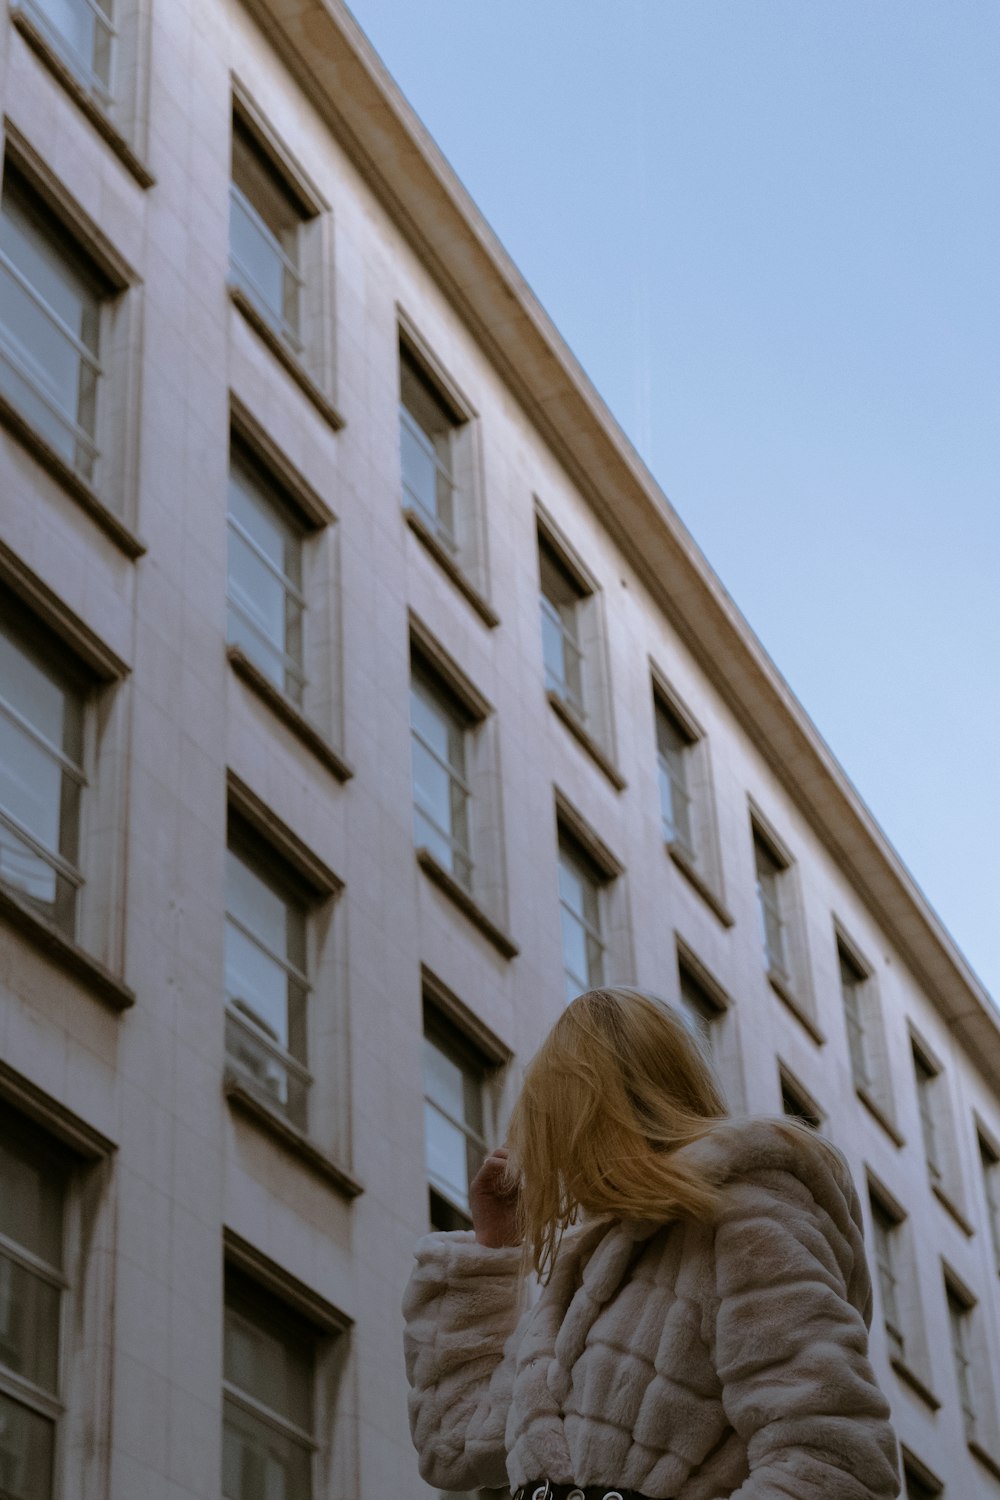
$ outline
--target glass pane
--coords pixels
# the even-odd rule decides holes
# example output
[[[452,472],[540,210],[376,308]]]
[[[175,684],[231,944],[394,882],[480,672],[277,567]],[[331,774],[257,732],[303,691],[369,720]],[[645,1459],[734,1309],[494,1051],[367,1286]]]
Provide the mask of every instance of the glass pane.
[[[230,513],[235,516],[256,544],[278,570],[284,573],[294,583],[299,584],[301,579],[301,537],[265,489],[241,463],[234,461],[230,469],[229,502]]]
[[[288,258],[296,264],[297,234],[304,217],[302,209],[285,178],[259,144],[254,135],[238,114],[233,118],[232,173],[233,182],[248,201]]]
[[[0,1392],[0,1495],[8,1500],[51,1500],[53,1471],[54,1423],[29,1409]]]
[[[8,1133],[0,1136],[0,1232],[57,1270],[62,1264],[63,1206],[65,1174],[52,1160],[40,1153],[32,1152]]]
[[[278,957],[288,959],[289,903],[237,853],[230,849],[227,856],[227,910],[255,935],[260,943]]]
[[[564,653],[564,638],[558,622],[543,603],[541,611],[542,645],[544,663],[546,671],[546,687],[565,695],[568,691]]]
[[[287,971],[231,923],[227,923],[225,931],[225,964],[227,1000],[244,1014],[250,1016],[276,1044],[289,1051],[288,978]]]
[[[415,736],[412,742],[412,761],[415,803],[431,822],[446,834],[451,834],[451,779],[447,770],[432,756]]]
[[[463,758],[460,752],[457,762],[453,759],[456,748],[456,739],[461,744],[461,731],[455,723],[454,718],[440,698],[420,677],[414,677],[411,688],[411,723],[414,730],[429,747],[442,759],[461,771]]]
[[[462,1068],[429,1039],[424,1037],[424,1085],[426,1095],[456,1119],[462,1121],[466,1120],[466,1099],[465,1076]]]
[[[247,544],[237,531],[230,527],[229,544],[229,586],[231,597],[240,607],[241,611],[251,619],[260,633],[281,653],[285,648],[285,616],[286,594],[285,586]]]
[[[433,1183],[444,1190],[462,1209],[469,1210],[468,1189],[467,1139],[463,1132],[444,1118],[430,1102],[425,1102],[425,1133],[428,1174]]]
[[[587,937],[584,929],[578,920],[562,905],[560,908],[564,967],[576,984],[576,994],[590,988],[589,973],[590,965],[589,961]]]
[[[34,0],[34,4],[41,10],[85,77],[89,79],[92,73],[106,90],[110,84],[111,30],[85,0]],[[103,4],[96,8],[103,14],[107,10]]]
[[[230,229],[230,249],[235,277],[249,297],[280,333],[286,325],[285,266],[276,244],[249,215],[240,200],[234,195],[231,200]]]
[[[291,1070],[285,1061],[268,1049],[249,1024],[243,1024],[230,1014],[226,1016],[226,1055],[229,1069],[264,1096],[268,1102],[276,1106],[304,1131],[307,1127],[309,1081]]]
[[[240,1304],[227,1306],[225,1314],[224,1349],[225,1379],[245,1394],[308,1433],[312,1428],[312,1397],[313,1351],[309,1344],[304,1347],[301,1335],[291,1333],[255,1311]]]
[[[414,807],[414,843],[417,848],[426,848],[445,870],[459,878],[458,866],[462,864],[461,858],[457,859],[449,839],[430,823],[418,806]]]
[[[16,190],[12,193],[5,187],[0,218],[0,246],[40,298],[62,323],[96,355],[97,351],[96,335],[99,300],[91,281],[78,267],[73,256],[54,240],[22,200]],[[29,351],[34,346],[41,367],[49,366],[38,347],[28,344]],[[45,348],[52,347],[46,339]]]
[[[228,1401],[225,1407],[223,1457],[223,1500],[312,1500],[311,1457],[309,1449]]]
[[[60,1293],[58,1288],[0,1252],[0,1364],[42,1388],[55,1394],[58,1375],[59,1320]]]
[[[559,891],[561,899],[570,910],[582,918],[585,910],[585,891],[586,881],[581,872],[565,851],[560,851],[559,868]]]
[[[432,521],[438,520],[437,467],[433,453],[413,430],[404,417],[401,421],[401,451],[402,475],[405,498],[414,504]]]

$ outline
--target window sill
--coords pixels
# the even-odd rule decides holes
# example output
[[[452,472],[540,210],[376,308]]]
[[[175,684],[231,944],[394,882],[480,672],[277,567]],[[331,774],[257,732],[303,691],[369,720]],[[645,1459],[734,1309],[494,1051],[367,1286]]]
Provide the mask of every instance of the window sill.
[[[296,1157],[315,1173],[333,1186],[341,1195],[349,1200],[356,1198],[364,1191],[362,1184],[324,1152],[302,1131],[273,1109],[239,1078],[227,1072],[224,1083],[224,1091],[231,1108],[237,1111],[253,1125],[271,1138],[285,1150]]]
[[[110,538],[129,559],[134,561],[146,552],[146,546],[107,506],[90,484],[79,475],[67,463],[4,396],[0,396],[0,422],[31,455],[81,507]]]
[[[241,288],[231,285],[228,290],[231,301],[257,335],[282,366],[319,413],[334,431],[339,431],[346,425],[342,417],[296,356],[273,330],[251,300]]]
[[[937,1182],[931,1182],[932,1191],[938,1200],[946,1210],[966,1237],[972,1238],[975,1232],[974,1228],[956,1204],[942,1187]]]
[[[991,1454],[978,1440],[971,1438],[967,1442],[969,1451],[996,1479],[1000,1480],[1000,1459]]]
[[[773,990],[810,1036],[815,1043],[820,1046],[825,1045],[826,1038],[816,1023],[793,993],[784,979],[774,971],[768,970],[767,978]]]
[[[716,894],[700,874],[685,849],[675,841],[667,841],[664,846],[671,859],[703,901],[707,904],[719,921],[727,928],[734,926],[735,920]]]
[[[890,1356],[890,1365],[899,1377],[934,1413],[941,1408],[941,1402],[921,1379],[903,1360],[896,1356]]]
[[[16,4],[11,7],[11,22],[42,63],[74,102],[141,187],[147,189],[155,185],[155,178],[97,102],[89,94],[28,13]]]
[[[463,596],[489,628],[496,628],[500,623],[500,619],[483,595],[477,590],[451,555],[416,510],[410,506],[403,506],[403,515],[406,523]]]
[[[428,848],[421,847],[416,850],[417,863],[424,872],[498,950],[507,960],[518,956],[519,949],[509,936],[493,922],[469,894],[435,857]]]
[[[584,727],[572,710],[555,690],[547,689],[546,696],[550,705],[562,723],[566,726],[577,741],[590,756],[618,792],[625,790],[627,783],[621,774],[598,744]]]
[[[353,776],[353,769],[323,736],[248,657],[240,647],[231,645],[227,647],[227,657],[234,672],[276,715],[284,724],[341,783],[345,782]]]
[[[115,1011],[122,1012],[135,1004],[135,993],[99,961],[89,954],[75,942],[46,921],[5,887],[0,887],[0,918],[17,930],[42,953],[67,974],[80,981],[98,998]]]
[[[906,1143],[905,1139],[896,1127],[887,1113],[864,1086],[856,1086],[856,1092],[858,1097],[872,1116],[890,1138],[895,1145],[900,1148],[904,1147]]]

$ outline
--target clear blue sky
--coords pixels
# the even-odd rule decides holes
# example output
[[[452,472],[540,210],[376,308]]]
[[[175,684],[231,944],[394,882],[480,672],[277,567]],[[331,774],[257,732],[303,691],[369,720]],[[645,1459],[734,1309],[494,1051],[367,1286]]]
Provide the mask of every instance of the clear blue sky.
[[[1000,1000],[1000,5],[993,0],[844,0],[828,5],[776,0],[353,0],[357,19],[557,325],[980,977]]]

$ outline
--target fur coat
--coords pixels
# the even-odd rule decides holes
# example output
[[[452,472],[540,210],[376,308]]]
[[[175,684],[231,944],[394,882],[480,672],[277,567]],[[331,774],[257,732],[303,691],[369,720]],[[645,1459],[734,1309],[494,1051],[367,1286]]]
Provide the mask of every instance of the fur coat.
[[[445,1490],[519,1486],[531,1479],[631,1488],[654,1500],[885,1500],[899,1495],[896,1445],[887,1406],[867,1357],[873,1294],[864,1251],[859,1201],[845,1161],[836,1149],[764,1119],[725,1121],[682,1151],[723,1189],[712,1221],[637,1222],[601,1217],[567,1231],[552,1276],[531,1306],[518,1270],[520,1250],[480,1246],[471,1231],[436,1232],[421,1238],[403,1304],[411,1429],[423,1479]]]

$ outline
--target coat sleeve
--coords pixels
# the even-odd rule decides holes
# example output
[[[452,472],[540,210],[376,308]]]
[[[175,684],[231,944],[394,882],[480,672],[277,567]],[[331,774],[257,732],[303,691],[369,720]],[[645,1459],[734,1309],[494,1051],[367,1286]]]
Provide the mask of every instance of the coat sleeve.
[[[435,1232],[417,1242],[416,1263],[403,1298],[405,1362],[410,1389],[408,1404],[411,1431],[422,1477],[432,1486],[453,1490],[506,1486],[505,1424],[512,1394],[514,1333],[522,1309],[523,1279],[519,1274],[520,1251],[517,1247],[492,1248],[479,1245],[471,1231]]]
[[[898,1459],[889,1406],[878,1386],[867,1352],[873,1294],[864,1251],[860,1204],[845,1162],[831,1152],[827,1164],[812,1163],[807,1181],[788,1169],[759,1171],[728,1183],[718,1215],[715,1237],[716,1296],[715,1359],[726,1417],[747,1446],[749,1475],[731,1500],[890,1500],[899,1494]]]

